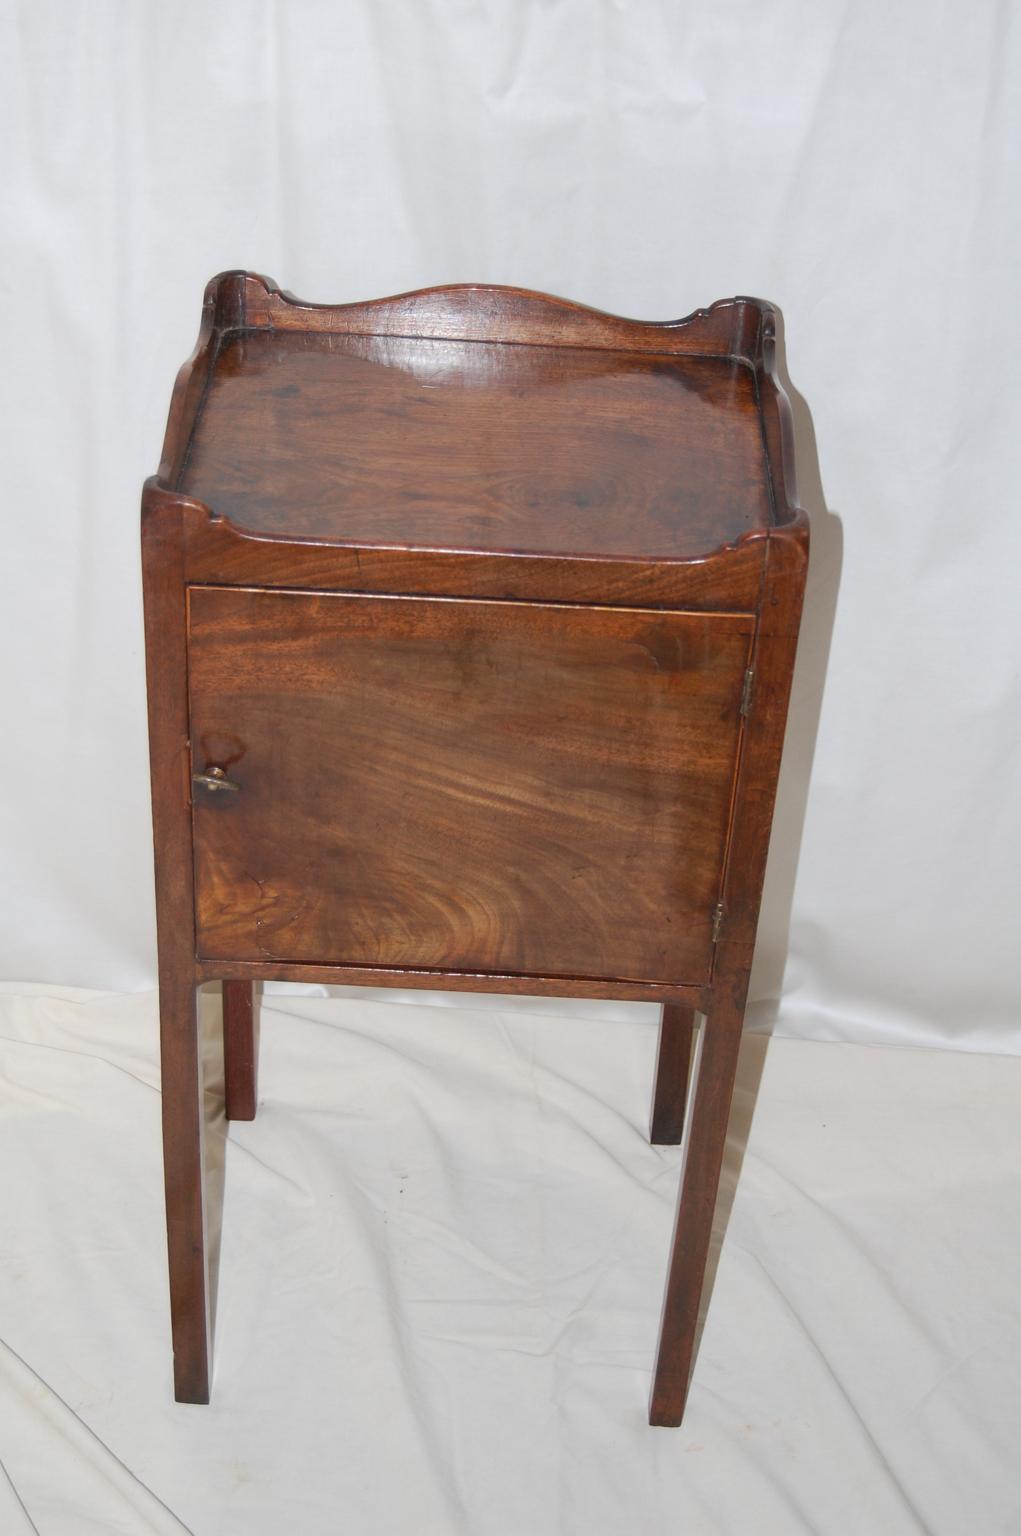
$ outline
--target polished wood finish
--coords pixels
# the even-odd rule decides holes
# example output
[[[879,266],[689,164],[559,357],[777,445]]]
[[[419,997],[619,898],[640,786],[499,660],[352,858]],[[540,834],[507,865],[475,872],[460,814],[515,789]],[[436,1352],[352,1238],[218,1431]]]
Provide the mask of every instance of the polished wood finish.
[[[478,284],[445,285],[363,303],[339,305],[307,304],[260,275],[234,272],[222,274],[207,287],[206,305],[223,306],[221,324],[224,331],[240,326],[341,336],[424,337],[446,340],[541,346],[553,349],[575,348],[717,358],[739,358],[753,365],[759,361],[761,316],[770,308],[757,300],[739,297],[723,300],[681,319],[663,322],[639,321],[609,314],[554,296],[520,289]]]
[[[681,1004],[668,1004],[663,1006],[656,1069],[650,1141],[654,1144],[677,1145],[682,1141],[696,1030],[694,1010]]]
[[[258,1022],[254,983],[247,981],[223,980],[222,987],[224,1075],[226,1119],[250,1121],[255,1118],[257,1103]]]
[[[738,361],[410,337],[363,337],[243,330],[226,338],[216,357],[180,487],[249,531],[359,545],[397,544],[423,548],[665,559],[696,556],[769,521],[769,501],[753,370]]]
[[[195,960],[195,973],[197,981],[213,981],[222,977],[345,986],[399,987],[405,989],[463,991],[506,995],[603,999],[654,1003],[677,1002],[701,1009],[711,994],[711,986],[668,985],[582,976],[560,975],[556,977],[494,972],[453,971],[431,968],[313,965],[277,961]]]
[[[351,548],[314,541],[288,543],[249,533],[223,518],[213,517],[202,504],[182,499],[185,569],[191,583],[388,594],[399,592],[426,595],[688,609],[704,612],[756,612],[762,588],[766,541],[756,534],[744,536],[733,546],[700,559],[664,562],[495,553],[466,555],[459,552],[378,547]]]
[[[703,1042],[663,1311],[660,1340],[649,1411],[649,1424],[673,1428],[681,1423],[690,1380],[714,1216],[739,1050],[748,972],[737,969],[719,978]]]
[[[726,916],[716,948],[712,992],[708,1008],[677,1222],[668,1277],[650,1411],[652,1425],[675,1426],[681,1424],[691,1376],[699,1315],[705,1303],[705,1273],[735,1075],[764,876],[801,611],[808,554],[807,536],[771,539],[755,649],[754,708],[750,709],[743,745],[725,875]],[[794,495],[793,463],[787,454],[780,461],[790,495]]]
[[[176,1395],[205,1401],[209,1366],[195,983],[223,979],[226,1103],[231,1119],[256,1112],[253,983],[268,978],[591,997],[637,997],[664,1003],[651,1139],[675,1144],[683,1134],[695,1010],[706,1017],[650,1413],[652,1423],[678,1424],[686,1401],[762,885],[807,557],[807,520],[797,508],[789,408],[776,377],[774,314],[758,300],[729,299],[677,322],[635,322],[524,291],[467,285],[353,305],[307,306],[253,274],[226,273],[208,285],[198,346],[176,382],[160,470],[144,491],[143,527],[164,1076],[164,1137]]]
[[[150,484],[142,499],[142,550],[157,913],[163,1143],[175,1392],[179,1402],[208,1403],[210,1358],[210,1302],[205,1228],[203,1087],[193,962],[195,933],[188,786],[188,724],[186,640],[180,512],[174,500]]]
[[[739,708],[754,626],[749,616],[692,615],[623,609],[202,588],[192,590],[188,616],[193,774],[218,764],[238,790],[196,790],[193,811],[199,957],[550,975],[563,974],[698,985],[709,981],[713,918],[727,833],[741,721]]]

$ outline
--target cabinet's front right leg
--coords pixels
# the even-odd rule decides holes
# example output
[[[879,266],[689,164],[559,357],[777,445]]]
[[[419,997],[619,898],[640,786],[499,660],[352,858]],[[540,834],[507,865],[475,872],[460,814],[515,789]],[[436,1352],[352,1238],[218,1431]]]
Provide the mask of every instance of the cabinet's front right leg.
[[[160,984],[163,1141],[175,1395],[178,1402],[207,1403],[209,1399],[210,1348],[208,1267],[204,1206],[204,1121],[196,991],[193,976],[183,975]]]

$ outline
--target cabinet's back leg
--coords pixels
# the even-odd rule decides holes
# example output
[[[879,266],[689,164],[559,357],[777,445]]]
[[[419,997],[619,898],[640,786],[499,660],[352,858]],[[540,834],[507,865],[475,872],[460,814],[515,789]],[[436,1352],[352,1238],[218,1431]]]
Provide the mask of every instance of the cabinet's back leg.
[[[713,1222],[741,1038],[747,980],[746,974],[716,988],[711,1014],[706,1018],[679,1208],[669,1272],[649,1417],[652,1425],[675,1426],[681,1423],[687,1396]]]
[[[650,1140],[653,1144],[674,1145],[682,1141],[685,1111],[694,1046],[695,1016],[692,1009],[682,1004],[667,1004],[663,1007],[659,1039]]]
[[[223,1008],[223,1037],[226,1115],[229,1120],[253,1120],[256,1114],[257,1090],[258,1020],[254,983],[246,981],[223,981],[222,986]]]
[[[195,984],[190,973],[179,980],[160,980],[160,1027],[164,1163],[175,1395],[179,1402],[202,1403],[209,1402],[210,1318],[204,1199],[204,1113]]]

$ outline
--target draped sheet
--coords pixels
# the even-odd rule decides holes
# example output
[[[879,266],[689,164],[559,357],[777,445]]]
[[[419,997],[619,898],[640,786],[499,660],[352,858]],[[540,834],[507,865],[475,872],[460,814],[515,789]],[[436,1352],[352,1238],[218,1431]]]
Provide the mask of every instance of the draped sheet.
[[[1012,1536],[1021,1526],[1016,1434],[1021,1368],[1016,1205],[1021,1146],[1021,1062],[976,1054],[745,1037],[726,1165],[716,1280],[683,1427],[649,1429],[646,1411],[682,1149],[650,1147],[647,1128],[656,1033],[643,1022],[314,999],[273,999],[263,1015],[260,1106],[254,1123],[223,1125],[214,997],[208,997],[210,1229],[219,1251],[213,1402],[207,1409],[173,1404],[161,1192],[154,998],[51,989],[0,992],[0,1165],[5,1169],[0,1294],[0,1527],[5,1535],[96,1536],[249,1536],[420,1533],[424,1536],[659,1536],[659,1532],[866,1536]]]

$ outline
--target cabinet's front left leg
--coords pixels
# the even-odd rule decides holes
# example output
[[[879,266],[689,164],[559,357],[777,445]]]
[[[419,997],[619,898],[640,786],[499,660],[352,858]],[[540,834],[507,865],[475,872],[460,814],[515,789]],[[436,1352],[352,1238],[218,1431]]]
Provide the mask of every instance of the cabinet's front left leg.
[[[223,1038],[226,1114],[228,1120],[253,1120],[256,1114],[257,1094],[258,1017],[254,983],[246,981],[226,981],[222,982],[223,1020]]]
[[[177,1401],[203,1403],[209,1400],[210,1350],[210,1308],[204,1208],[204,1119],[195,973],[194,875],[192,849],[183,518],[188,514],[204,519],[205,509],[149,480],[144,489],[142,507],[142,544],[157,918],[164,1168],[175,1386]]]
[[[204,1123],[200,1047],[195,980],[190,974],[160,978],[160,1020],[164,1166],[175,1393],[178,1402],[203,1403],[209,1402],[210,1340],[210,1311],[204,1197]]]
[[[695,1023],[694,1009],[682,1004],[665,1004],[662,1011],[650,1138],[651,1144],[674,1145],[681,1143],[694,1047]]]
[[[652,1425],[678,1426],[683,1416],[693,1362],[698,1323],[741,1038],[747,982],[747,970],[718,980],[705,1028],[668,1280],[649,1417]]]

